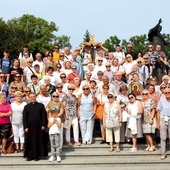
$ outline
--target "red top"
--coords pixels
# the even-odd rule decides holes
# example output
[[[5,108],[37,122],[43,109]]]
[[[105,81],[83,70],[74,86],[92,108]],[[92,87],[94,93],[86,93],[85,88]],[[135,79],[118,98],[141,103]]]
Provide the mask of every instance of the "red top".
[[[5,114],[6,114],[11,111],[12,111],[11,106],[10,104],[6,103],[2,104],[0,104],[0,115]],[[5,117],[0,117],[0,124],[5,124],[10,123],[10,117],[8,116],[3,116]]]

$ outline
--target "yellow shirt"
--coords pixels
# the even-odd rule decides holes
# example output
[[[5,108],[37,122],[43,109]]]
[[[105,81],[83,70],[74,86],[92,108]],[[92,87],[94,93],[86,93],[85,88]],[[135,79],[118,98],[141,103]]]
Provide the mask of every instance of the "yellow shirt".
[[[53,54],[53,59],[54,63],[58,61],[59,59],[59,53],[55,52]]]

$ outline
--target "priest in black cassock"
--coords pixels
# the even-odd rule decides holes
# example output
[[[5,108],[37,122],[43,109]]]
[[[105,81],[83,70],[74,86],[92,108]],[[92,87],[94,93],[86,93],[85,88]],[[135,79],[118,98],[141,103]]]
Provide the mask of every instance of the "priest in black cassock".
[[[25,145],[24,158],[28,158],[25,160],[29,161],[34,160],[34,161],[38,161],[41,157],[45,157],[48,156],[47,142],[46,138],[47,140],[45,129],[47,126],[47,114],[44,105],[40,103],[36,102],[36,96],[33,92],[29,95],[30,99],[30,103],[25,106],[23,113],[23,121],[25,133]]]

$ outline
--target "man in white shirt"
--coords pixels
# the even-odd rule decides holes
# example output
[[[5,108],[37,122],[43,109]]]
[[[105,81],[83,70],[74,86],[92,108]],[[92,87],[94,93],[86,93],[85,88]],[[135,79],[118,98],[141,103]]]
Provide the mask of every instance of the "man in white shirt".
[[[33,63],[33,68],[37,63],[40,67],[40,72],[42,72],[43,68],[44,61],[43,63],[42,58],[42,57],[41,53],[37,53],[36,55],[36,59]]]
[[[122,65],[125,61],[125,56],[124,52],[121,51],[121,49],[120,45],[116,45],[115,50],[117,51],[113,52],[114,58],[117,58],[119,61],[119,65]]]

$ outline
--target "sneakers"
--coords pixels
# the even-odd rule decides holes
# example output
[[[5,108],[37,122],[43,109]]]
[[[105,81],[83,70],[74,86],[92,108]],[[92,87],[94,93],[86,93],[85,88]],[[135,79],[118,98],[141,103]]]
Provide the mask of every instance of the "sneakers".
[[[136,146],[136,148],[132,147],[129,151],[130,152],[136,152],[138,150]]]
[[[53,156],[52,155],[49,159],[49,162],[51,162],[55,161],[55,157]]]
[[[59,156],[57,156],[57,162],[61,162],[61,157]]]

